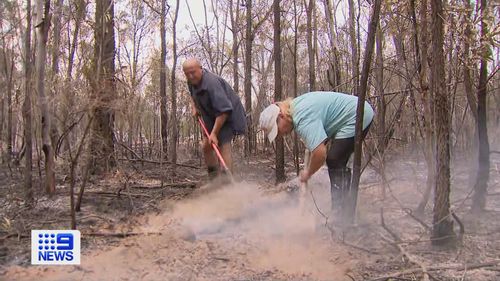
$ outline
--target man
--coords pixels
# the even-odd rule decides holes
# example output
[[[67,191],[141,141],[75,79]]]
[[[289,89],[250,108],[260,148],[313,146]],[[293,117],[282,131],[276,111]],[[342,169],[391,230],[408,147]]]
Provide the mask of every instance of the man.
[[[210,135],[208,139],[204,138],[202,147],[208,172],[209,178],[212,179],[216,177],[218,173],[218,160],[212,147],[212,143],[216,144],[220,149],[223,159],[230,170],[232,170],[232,154],[231,143],[234,135],[244,134],[247,126],[245,112],[240,99],[235,93],[228,83],[222,78],[202,68],[201,63],[196,59],[192,58],[187,60],[183,63],[183,70],[188,82],[188,86],[191,97],[192,112],[195,117],[201,116],[205,124]]]
[[[338,210],[344,219],[351,220],[353,215],[352,202],[346,202],[350,187],[351,177],[351,170],[347,167],[347,163],[354,150],[356,114],[358,97],[334,92],[311,92],[302,95],[292,100],[290,99],[270,105],[260,115],[259,125],[266,133],[270,142],[273,142],[277,135],[283,136],[295,130],[311,153],[309,166],[304,168],[300,174],[300,180],[305,183],[326,161],[331,185],[331,192],[332,208]],[[365,106],[363,122],[363,138],[367,133],[372,121],[374,113],[371,106],[365,101]],[[330,148],[326,148],[329,141]],[[342,210],[348,208],[347,212]]]

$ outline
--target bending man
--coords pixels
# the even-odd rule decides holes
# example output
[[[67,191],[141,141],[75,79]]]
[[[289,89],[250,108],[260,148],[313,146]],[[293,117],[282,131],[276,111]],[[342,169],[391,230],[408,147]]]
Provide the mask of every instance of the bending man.
[[[229,169],[232,169],[232,154],[231,143],[234,135],[244,134],[247,126],[245,113],[240,99],[225,80],[203,68],[197,59],[192,58],[187,60],[183,64],[183,70],[188,82],[188,86],[191,97],[192,112],[194,117],[201,116],[210,134],[209,138],[204,138],[202,146],[209,177],[211,179],[215,178],[218,172],[218,161],[211,144],[214,143],[220,147],[222,156]]]

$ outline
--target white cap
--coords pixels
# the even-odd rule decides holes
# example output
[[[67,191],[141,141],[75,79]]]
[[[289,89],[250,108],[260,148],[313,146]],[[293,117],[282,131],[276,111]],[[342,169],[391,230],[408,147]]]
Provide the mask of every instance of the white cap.
[[[280,108],[275,104],[271,104],[262,111],[260,115],[259,123],[259,127],[264,130],[267,135],[268,138],[271,143],[274,141],[278,133],[277,119],[280,112]]]

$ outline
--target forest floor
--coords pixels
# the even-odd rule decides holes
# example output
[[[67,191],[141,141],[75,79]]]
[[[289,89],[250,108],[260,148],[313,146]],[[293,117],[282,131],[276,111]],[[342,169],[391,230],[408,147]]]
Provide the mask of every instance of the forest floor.
[[[30,264],[30,229],[70,229],[68,181],[64,177],[58,178],[57,192],[51,198],[40,193],[34,208],[22,207],[22,175],[15,169],[11,174],[7,167],[0,167],[0,280],[336,280],[500,280],[500,156],[492,154],[487,209],[481,216],[470,215],[471,184],[469,178],[471,160],[459,159],[453,161],[451,208],[464,224],[464,232],[458,247],[452,249],[438,248],[430,244],[432,211],[429,205],[420,220],[411,211],[417,207],[425,187],[426,164],[415,157],[388,159],[386,169],[386,199],[382,198],[382,178],[369,166],[362,176],[358,204],[357,224],[342,231],[330,223],[326,224],[324,215],[329,216],[329,187],[327,171],[323,168],[310,180],[305,214],[299,210],[296,192],[288,188],[274,186],[274,161],[263,156],[236,161],[236,184],[217,188],[203,186],[205,170],[178,166],[174,175],[171,166],[160,166],[154,163],[122,162],[118,172],[89,180],[77,220],[82,239],[82,253],[80,266],[34,266]],[[199,159],[184,164],[199,166]],[[457,234],[460,227],[455,223]]]

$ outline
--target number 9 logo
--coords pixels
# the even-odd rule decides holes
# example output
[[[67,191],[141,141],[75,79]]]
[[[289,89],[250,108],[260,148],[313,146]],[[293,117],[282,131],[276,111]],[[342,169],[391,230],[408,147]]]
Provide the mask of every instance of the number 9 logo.
[[[63,233],[65,234],[57,234],[57,241],[58,247],[57,245],[57,250],[73,250],[74,241],[73,238],[73,234],[67,233]]]

